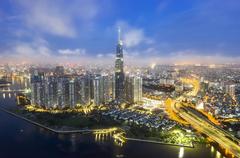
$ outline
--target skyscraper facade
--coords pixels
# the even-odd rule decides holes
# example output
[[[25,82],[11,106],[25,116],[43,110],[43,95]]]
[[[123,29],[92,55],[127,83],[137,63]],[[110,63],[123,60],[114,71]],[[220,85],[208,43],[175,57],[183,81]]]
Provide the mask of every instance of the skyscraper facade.
[[[47,108],[53,108],[57,107],[57,78],[53,76],[49,76],[47,77],[46,77],[44,85],[45,85],[45,102],[46,100],[45,106],[47,106]]]
[[[94,104],[97,105],[106,104],[112,101],[113,97],[112,92],[112,76],[106,74],[102,74],[104,75],[98,76],[94,79],[93,85],[94,83]]]
[[[125,82],[125,99],[127,102],[133,104],[131,103],[136,103],[141,101],[142,99],[142,78],[138,76],[127,76]]]
[[[39,106],[44,106],[45,104],[45,99],[44,95],[45,97],[44,81],[45,77],[43,72],[38,72],[40,71],[35,70],[32,75],[31,78],[31,96],[32,104]]]
[[[124,96],[124,78],[123,61],[123,43],[120,36],[120,28],[118,31],[118,42],[116,50],[116,54],[115,67],[115,99],[120,102],[123,100]]]
[[[93,82],[94,92],[94,104],[98,106],[101,104],[102,104],[103,100],[103,89],[102,80],[101,76],[99,76],[95,78]]]
[[[76,78],[75,86],[76,96],[76,103],[80,105],[89,105],[91,100],[91,98],[90,94],[92,90],[91,91],[90,82],[90,76],[88,75],[84,76],[80,76]]]

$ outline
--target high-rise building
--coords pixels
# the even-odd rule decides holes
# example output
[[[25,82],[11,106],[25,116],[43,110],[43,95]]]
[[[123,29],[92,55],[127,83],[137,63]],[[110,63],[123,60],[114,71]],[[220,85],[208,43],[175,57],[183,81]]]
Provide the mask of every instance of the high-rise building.
[[[118,42],[116,50],[116,54],[115,67],[115,99],[120,102],[123,100],[124,96],[124,78],[123,61],[123,43],[120,36],[120,28],[118,31]]]
[[[70,81],[69,77],[65,76],[61,76],[63,77],[58,77],[57,82],[57,107],[59,108],[63,108],[69,106],[70,106],[70,90],[69,85],[70,85],[69,81]]]
[[[101,82],[103,89],[103,103],[105,103],[109,101],[111,96],[110,95],[110,80],[108,75],[104,74],[103,76],[102,74],[102,82]]]
[[[112,86],[113,88],[113,84],[112,80],[113,80],[112,76],[106,74],[102,74],[104,75],[98,76],[94,79],[94,104],[96,105],[105,104],[111,102],[113,99],[113,91]]]
[[[64,75],[64,67],[62,66],[56,66],[55,71],[54,73],[56,73],[54,74],[60,76]]]
[[[236,86],[235,84],[229,84],[225,86],[225,90],[227,94],[231,95],[233,98],[235,96],[235,92]]]
[[[142,99],[142,78],[138,76],[127,76],[125,82],[125,98],[128,103],[136,103],[141,101]]]
[[[76,106],[76,98],[75,83],[75,79],[74,78],[70,78],[68,81],[69,85],[68,83],[69,87],[69,105],[72,109],[73,108]]]
[[[31,103],[38,106],[44,106],[45,104],[45,95],[44,80],[45,76],[44,78],[44,73],[42,72],[37,71],[39,70],[35,70],[31,76],[31,90],[32,88],[31,95]]]
[[[94,104],[98,106],[101,104],[102,104],[103,100],[103,89],[102,80],[101,76],[99,76],[95,78],[93,82],[94,92]]]
[[[115,94],[115,87],[116,89],[115,84],[115,74],[113,74],[112,77],[111,81],[112,81],[111,85],[112,83],[112,100],[115,100],[116,99]]]
[[[45,83],[45,97],[46,97],[45,99],[46,103],[45,101],[45,106],[48,108],[56,108],[57,106],[57,78],[54,76],[48,76],[47,78],[46,76]]]
[[[91,100],[90,92],[91,92],[90,80],[90,76],[86,75],[87,76],[78,76],[76,79],[75,87],[76,95],[76,103],[80,105],[89,105]]]

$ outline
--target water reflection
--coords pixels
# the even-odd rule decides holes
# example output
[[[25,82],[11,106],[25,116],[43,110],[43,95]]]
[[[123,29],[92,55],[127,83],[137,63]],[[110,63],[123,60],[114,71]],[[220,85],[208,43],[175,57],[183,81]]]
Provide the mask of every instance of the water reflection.
[[[76,134],[71,134],[71,139],[70,137],[71,143],[71,151],[73,152],[77,150],[76,145],[77,147],[77,139]]]
[[[211,148],[211,153],[214,153],[215,149],[212,145]]]
[[[184,156],[184,147],[180,147],[179,149],[179,153],[178,158],[183,158]]]
[[[221,153],[217,151],[216,156],[216,158],[220,158],[221,157]]]
[[[5,99],[9,99],[7,98],[11,99],[12,97],[16,97],[16,93],[12,94],[13,93],[8,93],[4,92],[2,93],[1,94],[2,98]]]
[[[106,133],[102,134],[95,134],[95,140],[96,142],[100,142],[109,141],[112,135],[112,133]]]

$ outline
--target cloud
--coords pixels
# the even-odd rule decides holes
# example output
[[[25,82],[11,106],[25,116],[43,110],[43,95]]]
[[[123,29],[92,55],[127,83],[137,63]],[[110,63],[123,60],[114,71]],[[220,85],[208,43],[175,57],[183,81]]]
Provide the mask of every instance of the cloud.
[[[111,58],[115,58],[116,54],[112,53],[107,53],[107,55],[106,56]]]
[[[86,50],[84,49],[78,48],[76,49],[72,49],[74,50],[68,49],[59,49],[58,52],[60,55],[70,56],[74,55],[72,56],[76,56],[85,55],[86,54]]]
[[[121,28],[123,31],[122,30],[123,35],[122,36],[124,44],[127,48],[130,48],[139,46],[141,44],[150,44],[154,43],[154,40],[146,36],[143,29],[131,26],[126,22],[124,21],[118,21],[116,24],[116,26]]]
[[[2,50],[2,56],[1,61],[4,62],[12,62],[16,63],[23,62],[27,62],[35,63],[37,60],[38,64],[40,62],[49,62],[53,59],[51,59],[52,50],[48,47],[48,43],[43,39],[38,38],[31,42],[16,42],[10,45],[10,47],[5,50]]]
[[[102,54],[97,54],[97,58],[101,58],[105,55]]]
[[[10,44],[9,47],[0,50],[1,52],[0,56],[1,60],[1,64],[14,64],[25,63],[37,65],[40,64],[44,65],[47,64],[64,64],[68,63],[75,64],[87,65],[98,64],[104,65],[115,62],[114,61],[114,60],[104,56],[103,54],[98,54],[97,57],[86,54],[87,50],[82,48],[73,49],[65,48],[67,49],[62,49],[54,50],[54,49],[50,47],[49,43],[45,40],[41,38],[36,38],[31,42],[15,42]]]
[[[24,0],[20,0],[16,2],[18,3],[21,8],[23,8],[23,12],[24,16],[23,19],[29,27],[36,29],[40,29],[40,30],[50,34],[68,37],[73,37],[76,35],[76,31],[73,25],[71,17],[69,17],[69,15],[65,13],[64,9],[58,4],[60,3],[54,3],[50,1],[44,0],[38,1]]]
[[[140,29],[132,29],[130,30],[125,33],[124,32],[123,40],[127,48],[128,47],[133,47],[138,45],[142,42],[143,42],[145,37],[144,36],[143,31]]]
[[[72,5],[70,5],[70,10],[72,11],[72,15],[74,15],[78,17],[83,20],[85,20],[85,22],[93,19],[98,16],[99,12],[101,8],[101,4],[96,0],[86,0],[88,1],[84,0],[72,0]]]
[[[69,3],[66,4],[67,1],[50,0],[31,1],[33,0],[14,0],[21,11],[20,14],[23,14],[22,19],[27,26],[35,31],[38,30],[49,34],[66,37],[76,37],[78,32],[75,25],[77,21],[82,25],[86,24],[96,17],[99,12],[99,3],[94,0],[84,1],[86,0],[73,0]]]

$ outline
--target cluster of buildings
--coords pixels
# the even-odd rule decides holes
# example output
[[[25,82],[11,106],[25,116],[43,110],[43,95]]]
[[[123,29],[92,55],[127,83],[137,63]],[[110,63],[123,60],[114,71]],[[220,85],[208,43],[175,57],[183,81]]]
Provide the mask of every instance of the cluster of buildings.
[[[119,32],[119,37],[116,52],[115,69],[114,73],[91,74],[87,73],[79,75],[73,74],[64,74],[64,67],[58,65],[53,72],[48,72],[40,71],[36,69],[31,72],[31,103],[35,105],[44,107],[49,108],[63,108],[68,107],[73,108],[79,105],[88,105],[93,104],[98,106],[103,104],[104,105],[114,101],[118,104],[125,103],[131,104],[134,103],[141,102],[142,98],[142,77],[135,75],[129,75],[125,76],[124,72],[123,63],[123,43],[120,37],[120,29]]]
[[[129,124],[134,124],[148,127],[158,129],[158,128],[165,129],[169,130],[177,124],[172,121],[170,121],[166,118],[162,116],[162,118],[157,115],[154,115],[142,114],[138,112],[136,112],[132,110],[124,109],[126,110],[114,109],[110,109],[110,110],[103,113],[104,116],[109,116],[117,120],[122,120]]]
[[[213,87],[208,89],[205,96],[204,97],[203,101],[199,104],[197,105],[201,105],[201,109],[202,109],[206,112],[211,114],[216,117],[220,118],[224,118],[239,117],[240,115],[240,109],[239,109],[237,100],[230,94],[226,92],[227,91],[219,88],[213,88]]]
[[[44,72],[39,72],[36,70],[31,76],[31,103],[38,106],[49,108],[55,108],[74,107],[78,105],[76,104],[82,105],[86,105],[90,104],[91,99],[90,88],[90,76],[86,75],[79,76],[59,75],[45,75]]]
[[[198,102],[197,107],[202,109],[206,112],[209,113],[218,118],[230,118],[239,117],[240,115],[240,107],[239,109],[240,101],[240,73],[239,69],[229,67],[213,68],[204,67],[204,68],[200,67],[195,70],[194,69],[194,73],[202,77],[200,77],[201,88],[200,90],[201,92],[199,97],[200,99],[199,104]]]

